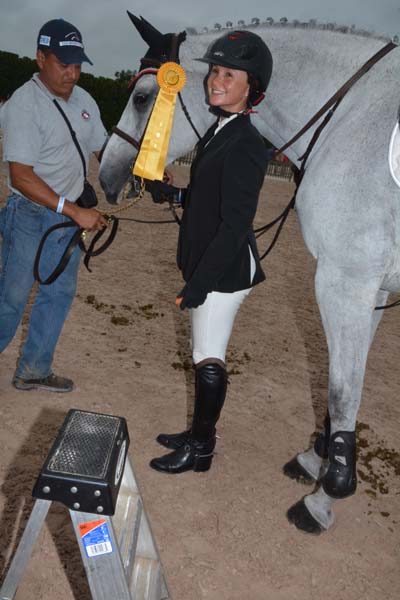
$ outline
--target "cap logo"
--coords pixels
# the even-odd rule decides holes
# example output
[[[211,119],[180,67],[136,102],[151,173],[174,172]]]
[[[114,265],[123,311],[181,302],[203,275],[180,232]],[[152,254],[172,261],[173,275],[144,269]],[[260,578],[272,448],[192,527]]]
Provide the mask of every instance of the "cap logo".
[[[50,46],[50,43],[51,39],[49,36],[45,35],[41,35],[40,37],[39,44],[41,45]]]
[[[59,44],[60,47],[67,46],[74,46],[82,48],[84,48],[83,44],[77,41],[60,41]]]
[[[78,41],[81,39],[76,31],[74,31],[65,35],[66,39],[67,38],[71,36],[72,36],[71,39],[74,40]]]
[[[216,51],[212,54],[215,56],[224,56],[224,52],[220,51]]]

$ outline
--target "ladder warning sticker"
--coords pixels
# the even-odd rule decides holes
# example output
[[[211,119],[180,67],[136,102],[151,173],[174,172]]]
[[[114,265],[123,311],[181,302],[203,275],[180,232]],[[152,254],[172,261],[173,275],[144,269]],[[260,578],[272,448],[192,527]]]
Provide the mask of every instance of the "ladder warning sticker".
[[[86,552],[87,557],[90,558],[113,552],[111,538],[106,520],[100,519],[95,521],[79,524],[80,535]]]

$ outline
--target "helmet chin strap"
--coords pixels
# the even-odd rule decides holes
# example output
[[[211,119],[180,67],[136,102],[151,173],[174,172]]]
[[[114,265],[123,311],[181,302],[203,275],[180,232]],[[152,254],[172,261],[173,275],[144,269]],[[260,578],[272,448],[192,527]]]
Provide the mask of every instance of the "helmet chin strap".
[[[241,114],[238,112],[230,112],[226,111],[220,107],[216,106],[210,106],[209,108],[209,112],[210,112],[216,116],[225,118],[229,118],[235,114]]]

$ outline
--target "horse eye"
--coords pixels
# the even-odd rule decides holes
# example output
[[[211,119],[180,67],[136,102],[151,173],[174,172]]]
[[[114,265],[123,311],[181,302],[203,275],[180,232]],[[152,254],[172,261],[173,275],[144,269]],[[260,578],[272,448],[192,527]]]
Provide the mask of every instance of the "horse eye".
[[[146,102],[148,97],[148,95],[143,93],[137,93],[134,97],[133,99],[134,105],[138,107],[142,107]]]

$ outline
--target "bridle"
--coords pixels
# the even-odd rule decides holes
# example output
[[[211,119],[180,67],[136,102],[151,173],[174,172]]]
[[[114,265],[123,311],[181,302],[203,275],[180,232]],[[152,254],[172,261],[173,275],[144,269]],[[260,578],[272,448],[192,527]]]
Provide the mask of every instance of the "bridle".
[[[389,42],[377,52],[356,71],[344,84],[320,109],[299,132],[280,148],[275,151],[274,156],[282,153],[304,135],[321,117],[326,116],[316,129],[304,153],[299,159],[301,163],[300,168],[295,168],[295,178],[296,188],[293,196],[289,204],[279,216],[271,222],[255,231],[257,239],[275,225],[279,225],[271,243],[260,259],[265,258],[273,248],[277,240],[291,208],[295,207],[296,196],[305,171],[306,163],[321,133],[332,117],[344,97],[354,84],[376,63],[398,45],[393,42]],[[136,84],[142,76],[149,74],[156,75],[161,65],[168,60],[177,59],[177,40],[178,36],[174,34],[170,57],[163,61],[144,57],[141,61],[142,68],[136,76],[132,78],[128,86],[129,90],[133,91]],[[139,141],[116,126],[110,130],[140,151],[143,136]],[[178,95],[183,112],[199,140],[202,139],[193,123],[179,91]],[[376,307],[377,310],[397,305],[400,300],[390,305],[383,307]]]
[[[131,80],[128,85],[128,89],[132,95],[132,93],[138,81],[145,75],[152,75],[157,76],[157,73],[162,64],[168,61],[177,61],[178,47],[178,36],[173,34],[170,54],[165,60],[143,57],[141,60],[141,69]],[[139,152],[142,144],[144,132],[140,140],[137,140],[132,136],[114,125],[111,130],[112,134],[115,134],[133,146]],[[183,100],[181,92],[178,92],[178,97],[181,107],[186,118],[198,139],[200,140],[201,136],[196,128]],[[144,131],[145,133],[146,128],[145,126]]]

